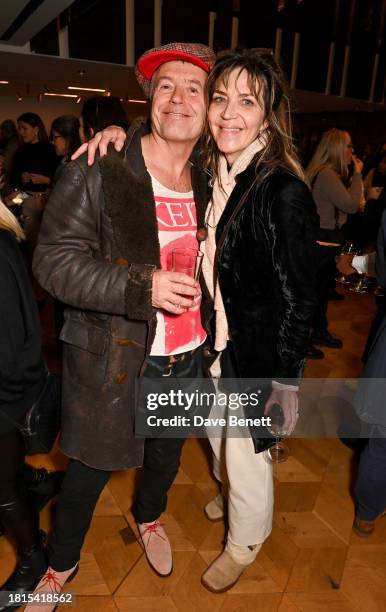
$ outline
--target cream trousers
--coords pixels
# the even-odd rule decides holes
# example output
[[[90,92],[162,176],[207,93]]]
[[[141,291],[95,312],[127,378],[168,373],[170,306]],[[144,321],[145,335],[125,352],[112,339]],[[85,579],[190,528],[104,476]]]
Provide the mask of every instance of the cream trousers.
[[[243,437],[230,437],[231,431],[223,432],[224,438],[219,437],[220,430],[217,426],[215,431],[208,428],[207,432],[213,453],[213,472],[215,477],[222,485],[223,496],[228,498],[228,526],[227,547],[235,558],[234,549],[238,547],[256,546],[253,552],[241,553],[245,558],[235,559],[246,563],[253,561],[261,545],[270,534],[272,528],[273,506],[273,481],[272,464],[266,458],[264,452],[256,454],[248,428],[242,431]],[[210,417],[226,418],[227,407],[213,407]]]

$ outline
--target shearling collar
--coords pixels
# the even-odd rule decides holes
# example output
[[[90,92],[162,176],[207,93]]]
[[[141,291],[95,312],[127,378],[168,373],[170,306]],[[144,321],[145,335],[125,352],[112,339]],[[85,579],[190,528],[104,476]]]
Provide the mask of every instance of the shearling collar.
[[[145,118],[139,118],[133,122],[128,132],[123,150],[119,153],[111,146],[107,155],[99,161],[107,212],[111,220],[115,239],[119,252],[128,262],[154,265],[160,268],[160,249],[154,197],[150,175],[147,171],[142,153],[141,142],[142,136],[150,132],[150,121]],[[196,165],[192,165],[191,176],[197,215],[197,229],[203,228],[208,188],[206,176]]]
[[[137,120],[130,129],[122,153],[113,152],[110,148],[109,154],[101,159],[99,163],[107,212],[111,220],[115,239],[119,252],[127,262],[141,264],[149,264],[160,268],[160,248],[154,198],[150,176],[147,172],[142,154],[141,143],[141,135],[145,133],[146,125],[144,120]]]

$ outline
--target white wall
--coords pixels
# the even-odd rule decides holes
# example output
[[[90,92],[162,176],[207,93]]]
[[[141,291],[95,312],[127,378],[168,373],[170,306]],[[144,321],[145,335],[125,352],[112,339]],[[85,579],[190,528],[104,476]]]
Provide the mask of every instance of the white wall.
[[[19,102],[15,97],[6,97],[0,96],[0,122],[6,119],[11,119],[16,120],[18,116],[25,112],[36,112],[42,119],[48,132],[49,132],[52,121],[58,116],[68,114],[74,115],[79,117],[82,106],[82,103],[76,104],[76,99],[65,99],[61,98],[51,99],[45,98],[39,103],[36,98],[28,97]]]
[[[15,97],[0,96],[0,122],[6,119],[11,119],[16,120],[18,116],[25,112],[36,112],[42,119],[49,133],[52,120],[61,115],[70,114],[79,117],[82,107],[83,101],[76,105],[76,99],[54,98],[44,98],[39,103],[36,98],[28,97],[19,102]],[[147,105],[122,103],[128,115],[129,121],[131,121],[138,116],[147,116],[149,111]]]

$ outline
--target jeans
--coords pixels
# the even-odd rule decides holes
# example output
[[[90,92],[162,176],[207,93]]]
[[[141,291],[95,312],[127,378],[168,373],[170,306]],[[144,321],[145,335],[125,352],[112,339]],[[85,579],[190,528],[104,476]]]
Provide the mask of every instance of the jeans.
[[[360,457],[358,476],[355,488],[356,506],[356,513],[359,519],[369,521],[375,520],[386,508],[386,437],[381,438],[370,438]]]
[[[147,438],[145,442],[144,461],[138,490],[133,508],[133,514],[138,523],[155,521],[166,508],[167,502],[167,493],[175,478],[179,469],[181,452],[186,438]],[[171,377],[182,378],[198,378],[203,376],[201,363],[202,355],[201,349],[186,360],[173,365],[171,372]],[[166,358],[162,357],[148,357],[147,362],[147,367],[143,376],[155,378],[160,377],[165,369]]]

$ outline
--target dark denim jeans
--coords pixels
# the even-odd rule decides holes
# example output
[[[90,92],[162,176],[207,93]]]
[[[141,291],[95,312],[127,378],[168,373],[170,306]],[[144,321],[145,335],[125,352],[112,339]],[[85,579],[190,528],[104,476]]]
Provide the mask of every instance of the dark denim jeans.
[[[361,520],[371,521],[377,518],[386,508],[386,437],[378,438],[370,438],[360,457],[358,477],[355,488],[356,504],[356,514]]]
[[[177,474],[179,468],[182,449],[186,438],[147,438],[145,442],[144,455],[144,461],[138,489],[133,507],[133,514],[138,523],[155,521],[166,508],[168,492]],[[158,378],[166,372],[172,377],[179,378],[203,378],[202,361],[202,348],[188,357],[184,361],[173,364],[171,367],[167,366],[168,358],[162,357],[148,357],[144,377]]]

